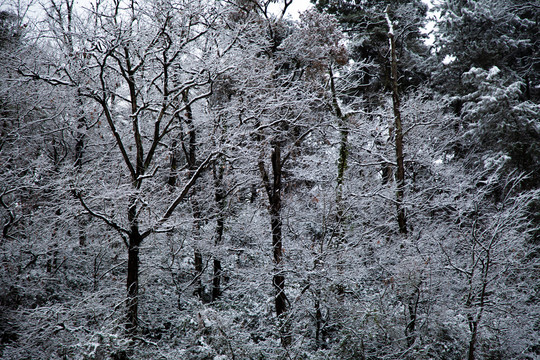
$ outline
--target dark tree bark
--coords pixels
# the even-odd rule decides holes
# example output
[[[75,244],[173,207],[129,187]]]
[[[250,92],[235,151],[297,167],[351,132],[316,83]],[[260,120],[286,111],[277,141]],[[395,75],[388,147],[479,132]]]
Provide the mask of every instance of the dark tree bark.
[[[195,283],[195,289],[194,293],[202,299],[204,295],[204,289],[202,283],[202,279],[201,279],[204,268],[203,263],[202,253],[196,248],[194,251],[194,260],[195,278],[196,276]],[[196,226],[196,231],[198,234],[198,222],[199,221],[195,220]]]
[[[475,353],[479,329],[480,324],[488,298],[487,287],[489,281],[488,276],[490,272],[491,262],[491,245],[485,246],[481,246],[480,254],[484,256],[481,262],[476,258],[479,254],[476,254],[477,244],[480,244],[473,231],[473,248],[471,261],[472,269],[467,273],[469,290],[465,305],[469,310],[467,317],[470,335],[468,350],[468,360],[475,360]],[[482,264],[479,266],[481,281],[481,286],[479,290],[474,287],[475,267],[478,264]],[[473,309],[476,309],[475,314],[473,314]]]
[[[406,218],[405,209],[403,205],[405,178],[403,146],[403,134],[400,107],[400,101],[398,89],[397,60],[395,38],[393,27],[388,14],[389,9],[387,7],[386,14],[386,18],[388,23],[389,29],[388,35],[390,44],[390,53],[391,75],[392,91],[393,109],[394,115],[395,147],[397,164],[396,179],[397,184],[396,195],[397,218],[398,222],[399,232],[403,234],[407,234]]]
[[[343,193],[343,187],[345,174],[348,164],[349,146],[348,141],[349,131],[347,121],[347,116],[344,115],[339,104],[336,91],[332,67],[329,67],[330,87],[332,99],[332,104],[336,116],[338,120],[338,125],[340,129],[340,143],[337,174],[336,199],[336,205],[337,209],[336,214],[336,219],[337,227],[335,232],[338,238],[338,241],[342,241],[343,235],[342,225],[344,220]]]
[[[138,326],[138,301],[139,279],[139,248],[142,241],[141,235],[137,232],[129,235],[128,260],[127,287],[127,318],[126,329],[129,333],[133,334],[136,330]]]
[[[282,195],[282,170],[281,145],[278,141],[274,141],[271,157],[272,173],[272,179],[270,180],[263,161],[259,161],[259,168],[268,197],[269,201],[269,208],[271,224],[273,259],[275,266],[275,272],[273,276],[273,285],[275,289],[275,309],[278,319],[283,319],[288,309],[288,301],[285,292],[285,277],[282,272],[281,265],[283,256],[282,237],[282,221],[281,217]],[[285,329],[282,333],[282,345],[288,346],[291,340]]]
[[[322,348],[323,340],[321,336],[322,320],[322,315],[319,299],[315,300],[315,321],[316,329],[315,336],[316,348],[317,350],[321,348]]]
[[[130,226],[128,238],[128,269],[126,286],[127,284],[127,318],[126,329],[129,333],[133,334],[136,330],[138,326],[138,300],[139,278],[139,249],[143,239],[139,231],[139,225],[137,217],[137,210],[136,199],[134,198],[130,200],[131,204],[128,210],[128,219]]]
[[[413,345],[416,339],[416,333],[417,313],[418,305],[420,297],[420,291],[417,287],[414,292],[408,300],[407,308],[408,310],[409,320],[405,330],[405,335],[407,340],[407,344],[410,348]]]
[[[283,253],[282,238],[281,199],[282,182],[281,153],[281,149],[280,144],[275,144],[271,159],[272,163],[273,176],[272,195],[270,201],[271,222],[273,254],[275,265],[281,265]],[[276,302],[275,300],[276,313],[278,317],[285,313],[287,310],[287,301],[284,290],[285,284],[285,276],[279,273],[274,275],[273,283],[276,288]]]
[[[215,245],[217,246],[221,244],[223,239],[224,225],[225,216],[224,212],[225,208],[225,194],[223,182],[224,166],[218,158],[214,164],[213,171],[215,187],[215,201],[217,205],[218,211],[216,222],[216,232]],[[221,295],[221,285],[222,267],[221,262],[218,258],[214,258],[213,263],[212,297],[212,301],[217,300]]]
[[[80,112],[79,117],[77,120],[77,127],[75,139],[76,140],[75,149],[75,160],[74,164],[77,172],[81,171],[84,153],[84,149],[86,134],[85,135],[86,127],[86,119],[83,113],[82,107],[84,105],[82,96],[79,90],[77,97],[77,102],[80,108]],[[86,233],[84,227],[86,222],[83,216],[78,218],[79,226],[79,245],[82,247],[86,246]]]
[[[84,153],[84,143],[86,135],[85,133],[86,127],[86,119],[83,113],[82,107],[84,106],[82,96],[79,91],[77,98],[77,102],[81,112],[77,120],[77,127],[75,139],[76,140],[75,149],[75,167],[79,172],[82,166],[82,161]]]
[[[183,144],[184,151],[186,155],[190,177],[194,174],[197,169],[197,160],[196,156],[197,146],[197,134],[194,126],[192,109],[190,103],[188,89],[182,93],[182,99],[185,105],[185,121],[188,128],[187,139],[187,146]],[[195,244],[194,251],[195,288],[195,293],[202,299],[205,291],[202,283],[202,274],[204,270],[202,254],[198,247],[198,244]],[[199,203],[195,197],[195,189],[194,191],[191,200],[193,212],[193,218],[194,234],[196,242],[200,241],[200,236],[201,220],[202,216]]]
[[[170,162],[170,172],[169,177],[167,183],[172,187],[176,186],[177,180],[177,176],[178,162],[177,145],[177,141],[173,140],[171,145]]]
[[[473,322],[471,328],[470,326],[471,333],[471,337],[469,341],[468,354],[468,360],[475,360],[475,351],[477,336],[477,325],[479,325],[475,322]]]

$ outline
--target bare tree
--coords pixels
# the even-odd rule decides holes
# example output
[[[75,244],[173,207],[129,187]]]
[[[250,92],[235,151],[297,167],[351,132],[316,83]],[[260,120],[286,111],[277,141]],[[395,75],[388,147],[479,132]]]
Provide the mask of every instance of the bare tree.
[[[463,306],[469,331],[467,358],[473,360],[477,358],[477,349],[484,317],[495,311],[502,309],[510,309],[513,304],[508,304],[495,293],[500,286],[508,287],[508,277],[513,278],[528,268],[526,259],[520,258],[527,253],[527,244],[520,239],[520,234],[532,231],[527,220],[527,209],[538,197],[537,191],[515,194],[524,178],[511,174],[506,178],[502,187],[503,195],[501,202],[495,205],[496,209],[490,203],[489,197],[492,189],[498,185],[494,183],[489,184],[473,198],[468,209],[464,209],[460,217],[460,243],[454,243],[455,249],[443,244],[441,246],[450,268],[460,275],[464,282]],[[463,252],[463,257],[452,254],[451,250]]]
[[[122,238],[128,252],[127,277],[127,331],[134,332],[138,325],[139,255],[141,243],[151,234],[169,230],[171,225],[165,225],[176,209],[193,187],[201,173],[209,164],[213,155],[208,153],[205,158],[196,165],[194,161],[190,162],[188,175],[179,191],[168,199],[157,203],[145,199],[157,184],[153,179],[158,176],[161,165],[161,153],[166,150],[162,143],[173,135],[173,130],[179,127],[179,119],[184,119],[188,125],[192,122],[192,106],[209,95],[212,75],[204,68],[204,64],[194,61],[196,57],[186,58],[195,43],[202,41],[218,14],[207,13],[203,8],[193,8],[189,3],[183,8],[172,2],[159,4],[131,2],[127,8],[119,0],[108,4],[97,2],[90,17],[99,28],[82,29],[77,33],[71,28],[73,13],[73,2],[67,1],[67,25],[60,28],[70,50],[67,59],[68,63],[48,74],[27,68],[20,69],[22,74],[51,84],[76,88],[79,95],[93,100],[101,109],[101,117],[107,125],[105,134],[113,141],[115,150],[128,176],[118,176],[130,185],[125,192],[125,218],[121,219],[100,210],[97,202],[100,185],[92,190],[73,183],[73,193],[87,213],[116,230]],[[51,18],[61,25],[65,19],[58,4],[53,1]],[[67,66],[75,51],[82,60],[77,66]],[[80,42],[82,48],[74,50],[71,40],[76,36],[84,40]],[[150,220],[143,221],[143,214],[152,207]],[[79,138],[76,144],[79,163],[81,152]],[[189,155],[193,158],[195,149],[190,149]],[[190,89],[193,96],[188,99],[187,94]]]

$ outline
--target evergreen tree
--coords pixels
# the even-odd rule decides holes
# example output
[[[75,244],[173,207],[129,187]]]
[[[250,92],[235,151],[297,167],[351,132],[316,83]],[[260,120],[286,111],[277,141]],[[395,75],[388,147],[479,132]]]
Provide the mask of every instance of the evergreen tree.
[[[441,68],[434,76],[434,82],[444,94],[461,95],[467,93],[469,89],[460,82],[462,74],[475,67],[487,70],[495,66],[503,72],[503,76],[522,82],[520,99],[536,102],[540,101],[540,91],[538,87],[540,79],[540,62],[538,56],[540,52],[540,45],[538,41],[538,24],[540,20],[540,11],[537,4],[526,0],[494,1],[483,0],[477,1],[453,0],[441,3],[436,10],[441,11],[441,18],[438,25],[435,47],[438,66],[446,59],[449,63]]]
[[[540,44],[537,39],[540,12],[538,6],[531,2],[518,0],[508,1],[456,1],[444,2],[441,6],[442,16],[436,48],[437,65],[433,73],[433,84],[441,93],[451,96],[455,114],[461,117],[460,130],[464,135],[454,148],[458,156],[469,156],[473,166],[489,167],[495,157],[504,162],[508,171],[517,170],[531,175],[522,185],[527,188],[536,187],[540,181],[540,175],[537,170],[540,166],[540,131],[538,127],[540,92],[540,62],[538,58]]]
[[[348,34],[350,42],[350,58],[354,61],[364,64],[355,75],[357,85],[348,89],[351,95],[367,94],[373,98],[375,92],[382,91],[390,92],[392,88],[391,69],[388,54],[389,50],[388,41],[388,30],[385,14],[386,8],[389,7],[389,16],[395,23],[396,47],[400,70],[400,88],[404,89],[418,85],[426,79],[423,62],[429,51],[423,42],[424,36],[421,31],[427,12],[427,6],[420,1],[387,0],[383,1],[365,1],[319,0],[314,2],[317,9],[335,15],[342,26],[344,32]]]

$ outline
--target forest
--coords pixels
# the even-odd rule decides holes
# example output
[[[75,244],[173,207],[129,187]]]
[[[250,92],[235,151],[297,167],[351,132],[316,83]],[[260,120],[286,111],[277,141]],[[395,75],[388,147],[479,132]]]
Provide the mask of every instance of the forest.
[[[540,3],[536,0],[313,0],[308,9],[293,17],[290,10],[299,0],[4,0],[0,5],[0,254],[0,358],[8,360],[77,359],[86,360],[185,359],[202,360],[443,359],[540,359]]]

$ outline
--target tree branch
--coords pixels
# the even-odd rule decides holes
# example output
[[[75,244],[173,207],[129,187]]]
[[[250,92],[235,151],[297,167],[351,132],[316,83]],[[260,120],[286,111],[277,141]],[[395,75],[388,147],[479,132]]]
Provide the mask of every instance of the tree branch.
[[[316,127],[313,127],[309,129],[303,134],[299,137],[297,139],[292,145],[290,150],[289,151],[283,159],[281,163],[282,168],[283,167],[285,163],[291,155],[294,148],[298,146],[303,141],[305,137],[311,133]]]
[[[115,222],[110,219],[106,216],[102,214],[96,212],[89,208],[89,207],[83,199],[81,193],[74,189],[72,191],[74,195],[79,201],[85,210],[92,216],[101,220],[116,230],[121,234],[123,239],[126,246],[128,246],[127,240],[125,239],[124,235],[129,235],[130,233],[128,230],[123,228]]]
[[[169,219],[177,207],[184,199],[187,195],[195,183],[198,178],[210,163],[212,158],[218,153],[214,152],[207,157],[201,164],[189,180],[185,185],[181,192],[172,203],[158,222],[158,226],[162,224]],[[158,231],[156,227],[147,230],[141,234],[143,239],[152,233]]]

